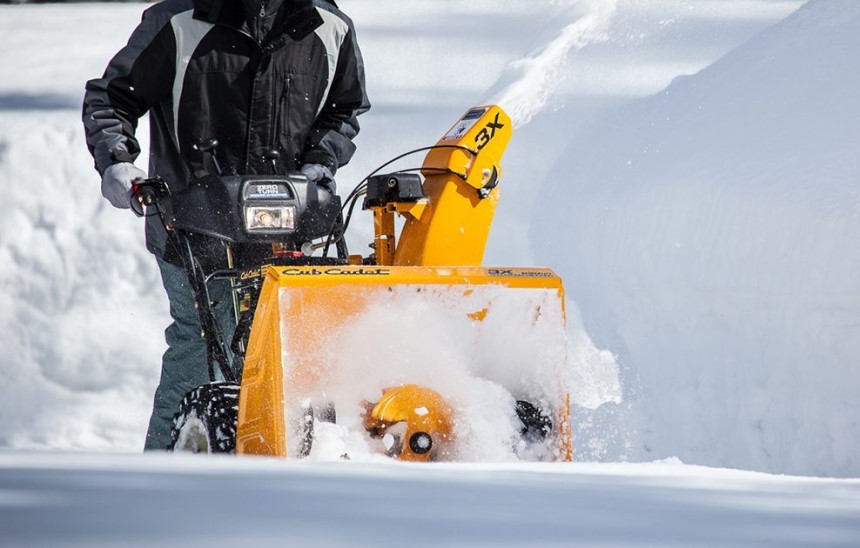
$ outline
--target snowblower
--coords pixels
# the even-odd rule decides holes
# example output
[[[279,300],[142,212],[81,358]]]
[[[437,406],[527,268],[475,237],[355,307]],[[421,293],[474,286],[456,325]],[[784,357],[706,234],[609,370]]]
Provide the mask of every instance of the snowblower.
[[[311,184],[301,174],[237,175],[224,171],[198,178],[176,193],[157,177],[136,185],[134,191],[146,214],[159,214],[168,232],[172,249],[182,260],[196,298],[210,365],[211,382],[187,394],[175,419],[172,450],[290,457],[351,458],[359,450],[411,461],[478,460],[490,459],[571,460],[563,288],[560,278],[549,269],[480,266],[499,196],[500,160],[513,132],[510,119],[497,105],[470,108],[436,144],[399,156],[367,177],[342,201],[329,185]],[[237,329],[229,341],[216,322],[208,287],[215,280],[230,281]],[[345,235],[358,202],[372,215],[374,234],[369,256],[348,253]],[[422,167],[379,173],[410,154],[427,151]],[[198,146],[217,160],[216,139]]]

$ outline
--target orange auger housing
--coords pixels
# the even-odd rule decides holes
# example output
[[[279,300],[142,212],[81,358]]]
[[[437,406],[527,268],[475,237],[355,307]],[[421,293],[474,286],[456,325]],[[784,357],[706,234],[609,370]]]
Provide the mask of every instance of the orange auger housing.
[[[385,444],[383,452],[408,460],[458,459],[458,443],[477,435],[469,414],[480,413],[469,393],[485,389],[504,396],[486,399],[509,416],[518,438],[489,441],[509,444],[522,459],[571,460],[571,449],[563,287],[560,278],[546,268],[480,267],[499,195],[500,159],[511,137],[511,120],[498,106],[470,108],[427,155],[423,165],[423,196],[398,199],[396,193],[364,202],[374,218],[374,256],[351,260],[358,265],[267,268],[246,352],[240,395],[236,451],[241,454],[295,456],[307,447],[309,413],[320,406],[337,408],[338,423],[354,424]],[[399,237],[395,232],[397,214],[405,218]],[[387,185],[396,190],[396,177]]]
[[[364,427],[372,438],[381,438],[388,454],[407,461],[422,462],[445,459],[453,455],[454,433],[454,412],[443,396],[434,390],[414,384],[407,384],[383,390],[383,397],[374,405],[369,405],[365,415]]]

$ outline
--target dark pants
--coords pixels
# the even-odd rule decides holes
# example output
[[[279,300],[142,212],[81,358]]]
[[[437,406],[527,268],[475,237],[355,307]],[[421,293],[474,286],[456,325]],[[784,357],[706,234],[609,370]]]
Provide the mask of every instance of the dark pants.
[[[170,443],[174,416],[178,411],[182,399],[187,392],[210,381],[208,370],[206,346],[193,295],[184,269],[157,259],[164,287],[167,293],[173,322],[165,331],[165,337],[168,348],[163,356],[161,378],[155,393],[153,410],[145,443],[145,450],[166,450]],[[215,316],[228,342],[232,339],[235,326],[229,282],[223,280],[209,283],[210,297],[215,303]],[[220,372],[216,366],[216,374],[220,380]]]

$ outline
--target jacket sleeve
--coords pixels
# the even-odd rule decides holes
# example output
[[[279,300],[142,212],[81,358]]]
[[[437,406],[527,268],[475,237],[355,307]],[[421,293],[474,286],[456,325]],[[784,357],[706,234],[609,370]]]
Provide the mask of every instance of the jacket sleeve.
[[[359,132],[357,116],[369,110],[370,104],[366,94],[364,68],[363,62],[351,23],[348,32],[341,44],[336,69],[328,95],[321,110],[314,123],[305,146],[303,163],[315,163],[327,166],[334,175],[338,167],[346,165],[356,150],[352,140]]]
[[[152,8],[144,13],[142,21],[132,34],[127,45],[111,60],[102,78],[87,81],[83,107],[83,119],[88,147],[95,161],[95,166],[101,175],[112,164],[123,162],[133,162],[140,153],[140,146],[135,136],[138,120],[152,106],[171,94],[175,69],[175,38],[169,21],[171,16],[169,12]]]

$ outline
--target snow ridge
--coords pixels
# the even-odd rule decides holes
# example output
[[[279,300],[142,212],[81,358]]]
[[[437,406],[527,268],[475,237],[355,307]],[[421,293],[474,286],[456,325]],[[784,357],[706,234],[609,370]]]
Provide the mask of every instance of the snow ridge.
[[[860,190],[856,187],[860,172],[860,112],[855,101],[860,94],[860,2],[815,1],[695,75],[678,78],[660,94],[628,105],[570,142],[562,166],[576,177],[546,182],[547,191],[560,199],[537,206],[531,237],[542,244],[538,257],[558,259],[558,246],[566,247],[558,268],[582,311],[583,321],[596,344],[619,356],[625,403],[593,413],[593,432],[620,430],[614,458],[648,459],[678,456],[685,462],[787,473],[846,476],[860,475],[857,387],[860,383],[860,291]]]

